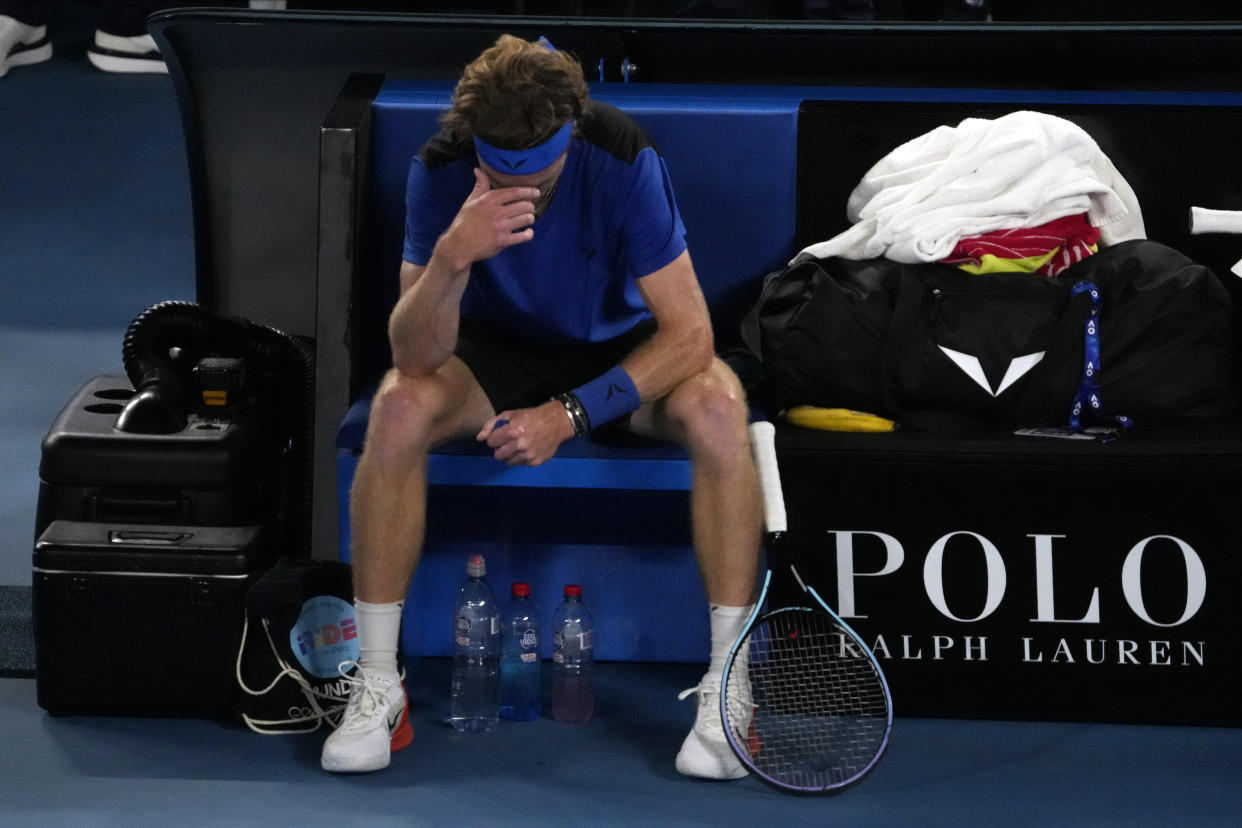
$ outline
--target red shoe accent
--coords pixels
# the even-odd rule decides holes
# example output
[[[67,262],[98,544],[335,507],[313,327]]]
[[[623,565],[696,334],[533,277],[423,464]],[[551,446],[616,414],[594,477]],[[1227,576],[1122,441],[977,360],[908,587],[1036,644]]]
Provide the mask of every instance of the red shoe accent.
[[[392,733],[390,745],[390,751],[394,752],[410,745],[413,739],[413,728],[409,721],[408,716],[409,702],[407,696],[398,724]]]
[[[762,745],[760,740],[755,730],[753,719],[749,725],[747,741],[747,749],[750,756],[754,757],[760,752]]]

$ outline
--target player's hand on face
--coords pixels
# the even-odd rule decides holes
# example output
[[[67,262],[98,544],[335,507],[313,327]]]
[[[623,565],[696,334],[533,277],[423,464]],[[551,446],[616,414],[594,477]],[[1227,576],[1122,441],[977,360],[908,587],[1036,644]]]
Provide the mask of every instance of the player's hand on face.
[[[510,246],[528,241],[533,238],[534,204],[539,195],[538,189],[531,187],[508,187],[492,189],[492,184],[481,169],[475,168],[475,185],[444,236],[451,240],[459,258],[470,263],[487,259]]]
[[[537,466],[551,458],[556,452],[562,442],[573,436],[573,428],[563,407],[559,402],[550,401],[536,407],[502,412],[485,423],[475,439],[484,441],[492,448],[495,459],[511,465]]]

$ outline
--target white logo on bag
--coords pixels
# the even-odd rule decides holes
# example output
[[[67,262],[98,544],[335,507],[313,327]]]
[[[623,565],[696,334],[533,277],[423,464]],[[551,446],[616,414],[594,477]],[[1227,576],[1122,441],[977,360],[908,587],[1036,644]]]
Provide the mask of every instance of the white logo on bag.
[[[940,345],[939,348],[972,380],[992,396],[997,397],[1027,373],[1045,357],[1044,351],[1016,357],[1010,362],[1005,374],[997,388],[993,391],[977,357]]]

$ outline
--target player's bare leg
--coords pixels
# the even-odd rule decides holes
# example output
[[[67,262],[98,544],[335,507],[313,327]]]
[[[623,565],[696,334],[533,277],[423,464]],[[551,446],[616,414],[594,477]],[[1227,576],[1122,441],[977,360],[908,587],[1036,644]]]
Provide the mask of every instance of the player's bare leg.
[[[693,543],[709,603],[712,645],[710,667],[698,686],[681,695],[697,694],[699,706],[694,727],[684,742],[675,762],[680,773],[706,778],[731,779],[747,775],[725,739],[718,704],[723,665],[732,644],[740,634],[751,611],[757,573],[761,517],[759,487],[747,430],[748,409],[739,380],[723,362],[715,360],[711,368],[679,385],[664,400],[635,412],[630,421],[634,430],[671,439],[686,447],[693,465],[691,498]]]
[[[406,700],[396,660],[403,599],[421,554],[425,526],[426,456],[433,446],[453,436],[472,434],[491,413],[491,405],[464,364],[454,357],[432,376],[412,378],[393,370],[385,377],[374,397],[364,450],[356,472],[351,497],[352,563],[360,656],[347,709],[340,727],[325,741],[320,764],[333,772],[364,772],[388,766],[392,751],[407,746],[412,738]]]

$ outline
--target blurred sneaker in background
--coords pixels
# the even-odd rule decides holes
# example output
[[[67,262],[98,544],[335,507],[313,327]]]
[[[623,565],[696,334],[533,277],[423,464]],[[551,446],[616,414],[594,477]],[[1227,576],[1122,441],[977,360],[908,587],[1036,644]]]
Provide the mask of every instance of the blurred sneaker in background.
[[[96,30],[93,43],[87,49],[88,58],[93,66],[103,71],[129,73],[167,73],[168,70],[151,35],[145,34],[130,36],[111,34],[102,30]]]
[[[39,63],[50,59],[52,55],[52,45],[47,36],[46,25],[31,26],[11,16],[0,16],[0,77],[2,77],[13,67]]]

